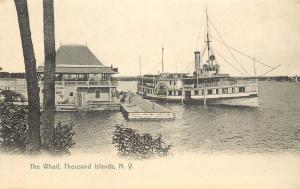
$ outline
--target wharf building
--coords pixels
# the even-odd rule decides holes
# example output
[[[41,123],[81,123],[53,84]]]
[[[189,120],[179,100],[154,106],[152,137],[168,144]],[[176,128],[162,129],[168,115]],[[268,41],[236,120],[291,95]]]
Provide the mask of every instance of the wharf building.
[[[98,110],[119,110],[120,106],[117,88],[118,82],[111,76],[118,73],[118,69],[111,66],[105,66],[91,51],[87,46],[81,45],[61,45],[58,49],[56,53],[55,88],[56,111]],[[20,93],[27,97],[27,90],[26,81],[23,79],[6,79],[1,82],[0,88],[3,90],[12,90]],[[43,96],[44,66],[38,66],[37,70],[39,83],[40,97],[40,101],[42,106]]]

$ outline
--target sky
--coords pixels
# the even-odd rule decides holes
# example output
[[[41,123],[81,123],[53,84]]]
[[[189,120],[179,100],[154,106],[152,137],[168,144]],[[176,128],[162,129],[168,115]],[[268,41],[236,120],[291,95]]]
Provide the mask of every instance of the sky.
[[[90,49],[105,65],[118,67],[121,76],[133,76],[139,74],[139,56],[141,56],[142,74],[151,73],[156,73],[161,70],[161,48],[164,47],[164,54],[165,72],[191,72],[193,68],[194,50],[201,50],[204,43],[205,19],[205,6],[207,6],[209,17],[227,44],[273,67],[281,64],[281,66],[267,75],[300,75],[300,0],[216,0],[210,1],[192,0],[77,0],[55,0],[55,26],[56,48],[63,44],[86,44]],[[24,64],[16,12],[13,0],[0,0],[0,67],[9,72],[24,72]],[[34,0],[28,0],[31,30],[37,65],[43,65],[44,54],[43,44],[42,1]],[[227,48],[212,38],[212,45],[219,54],[241,71],[243,70],[231,55]],[[216,54],[216,58],[221,67],[221,72],[233,75],[241,75],[238,71]],[[235,53],[236,60],[247,70],[250,75],[254,75],[253,60],[247,59]],[[257,75],[261,75],[271,69],[256,63]],[[220,38],[217,32],[210,25],[211,35]]]

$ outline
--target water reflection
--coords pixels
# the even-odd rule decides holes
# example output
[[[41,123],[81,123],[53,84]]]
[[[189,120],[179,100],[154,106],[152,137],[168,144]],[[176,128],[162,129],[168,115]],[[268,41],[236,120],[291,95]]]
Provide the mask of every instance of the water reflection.
[[[76,132],[75,139],[77,144],[73,151],[83,152],[112,153],[116,153],[112,144],[114,125],[119,124],[127,128],[133,129],[139,133],[148,133],[155,136],[161,135],[166,143],[174,145],[171,152],[178,153],[193,152],[212,153],[221,151],[224,152],[255,153],[260,152],[269,153],[286,151],[293,152],[300,152],[300,130],[299,126],[300,118],[298,115],[300,108],[300,87],[296,84],[273,82],[264,82],[259,84],[260,96],[260,108],[247,108],[216,106],[190,105],[186,105],[170,103],[164,103],[163,106],[170,109],[176,113],[176,119],[171,121],[129,121],[125,120],[120,112],[100,112],[78,113],[59,113],[56,119],[69,120],[75,121],[74,131]],[[128,86],[134,86],[131,82]]]

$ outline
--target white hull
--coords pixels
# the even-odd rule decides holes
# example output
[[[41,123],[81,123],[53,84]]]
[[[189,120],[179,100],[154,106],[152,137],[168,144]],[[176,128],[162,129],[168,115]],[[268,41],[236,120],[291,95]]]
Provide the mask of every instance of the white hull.
[[[259,105],[258,97],[256,96],[257,97],[240,98],[227,99],[217,100],[209,103],[214,104],[222,105],[237,106],[241,106],[254,107],[258,107]]]
[[[210,105],[208,104],[221,105],[237,106],[258,107],[259,103],[257,93],[253,92],[251,93],[244,93],[220,95],[216,95],[196,96],[191,96],[191,98],[187,99],[182,96],[156,96],[150,95],[144,96],[144,98],[157,100],[164,101],[182,102],[187,103],[191,103],[198,102],[200,103]]]

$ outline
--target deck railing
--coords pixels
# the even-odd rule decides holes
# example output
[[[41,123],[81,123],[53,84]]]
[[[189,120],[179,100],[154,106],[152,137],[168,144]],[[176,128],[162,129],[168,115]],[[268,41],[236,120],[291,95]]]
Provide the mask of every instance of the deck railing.
[[[57,86],[83,86],[81,87],[85,86],[87,87],[90,86],[116,86],[118,85],[118,81],[56,81],[55,84]],[[39,85],[43,85],[43,81],[39,81]]]
[[[210,83],[204,83],[198,84],[198,87],[196,88],[213,87],[231,86],[246,85],[253,85],[257,82],[254,80],[241,80],[239,81],[222,81]],[[193,88],[197,85],[195,84],[183,84],[183,87],[186,88]]]

